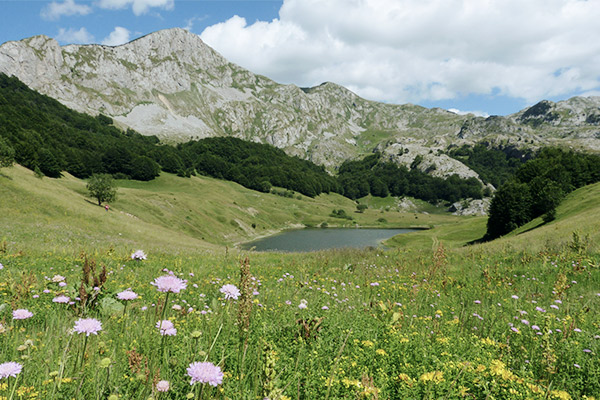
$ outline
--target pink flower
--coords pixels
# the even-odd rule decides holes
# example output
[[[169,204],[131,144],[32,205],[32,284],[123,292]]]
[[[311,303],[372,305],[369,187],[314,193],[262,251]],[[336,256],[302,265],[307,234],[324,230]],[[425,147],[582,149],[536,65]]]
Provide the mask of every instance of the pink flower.
[[[26,309],[16,309],[18,310],[14,310],[12,314],[14,320],[22,320],[30,318],[33,316],[33,313]]]
[[[165,380],[160,380],[156,385],[156,390],[159,392],[166,392],[169,390],[170,386],[169,382]]]
[[[230,299],[237,300],[240,295],[240,291],[239,290],[235,285],[231,284],[227,284],[223,286],[222,286],[219,291],[225,296],[225,299]]]
[[[157,322],[156,326],[159,330],[161,335],[171,336],[175,336],[177,332],[177,331],[176,327],[175,329],[173,323],[169,320],[163,320]]]
[[[64,295],[60,295],[56,297],[51,300],[56,303],[61,303],[65,304],[69,302],[70,300],[70,298]]]
[[[130,290],[126,290],[119,293],[117,293],[117,299],[127,301],[133,300],[139,297],[138,296],[135,292],[134,292]]]
[[[22,365],[16,362],[6,362],[1,364],[0,365],[0,379],[11,377],[15,377],[20,373],[22,369]]]
[[[161,292],[167,292],[178,293],[182,290],[186,289],[187,285],[186,281],[183,280],[172,275],[165,275],[157,278],[151,284],[157,287],[157,290]]]
[[[138,250],[133,253],[132,252],[131,258],[134,260],[139,260],[139,261],[148,259],[147,258],[147,257],[143,250]]]
[[[102,330],[102,323],[98,320],[93,318],[81,319],[75,322],[74,331],[80,334],[85,333],[87,337],[91,334],[97,335],[98,332]]]
[[[192,385],[197,382],[203,383],[207,383],[215,387],[223,382],[223,377],[224,375],[220,368],[209,362],[192,362],[187,369],[188,375],[192,378],[190,384]]]

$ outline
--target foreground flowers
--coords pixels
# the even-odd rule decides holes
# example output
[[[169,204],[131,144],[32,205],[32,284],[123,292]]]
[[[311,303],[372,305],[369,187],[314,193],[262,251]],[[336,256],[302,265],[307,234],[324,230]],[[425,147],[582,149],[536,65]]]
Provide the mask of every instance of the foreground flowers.
[[[130,290],[127,290],[117,293],[117,299],[127,301],[134,300],[138,298],[138,295],[134,292]]]
[[[22,369],[22,365],[16,362],[6,362],[1,364],[0,365],[0,379],[11,377],[15,377],[20,373]]]
[[[223,377],[224,375],[219,366],[215,366],[215,365],[209,362],[193,362],[187,369],[188,375],[192,378],[190,384],[192,385],[197,382],[203,383],[207,383],[215,387],[223,382]]]
[[[132,252],[131,258],[134,260],[139,260],[139,261],[148,259],[147,258],[147,257],[143,250],[138,250],[133,253]]]
[[[155,286],[159,292],[167,292],[178,293],[182,290],[186,289],[187,285],[186,281],[183,280],[172,275],[165,275],[157,278],[150,284]]]
[[[13,311],[12,315],[14,320],[22,320],[30,318],[34,315],[33,314],[32,312],[26,309],[18,309]]]
[[[75,322],[74,331],[79,334],[84,333],[88,336],[91,334],[97,335],[98,332],[102,330],[102,323],[96,319],[92,318],[85,319],[80,319]]]
[[[219,291],[225,296],[225,299],[230,299],[237,300],[240,295],[240,291],[239,290],[235,285],[231,284],[227,284],[223,286],[222,286]]]

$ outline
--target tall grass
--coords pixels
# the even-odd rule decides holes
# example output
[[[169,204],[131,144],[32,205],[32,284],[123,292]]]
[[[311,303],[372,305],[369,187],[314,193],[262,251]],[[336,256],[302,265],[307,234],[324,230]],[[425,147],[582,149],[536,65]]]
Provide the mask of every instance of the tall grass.
[[[558,253],[521,254],[502,251],[492,256],[483,252],[457,253],[438,247],[435,252],[367,251],[335,251],[306,254],[250,254],[248,262],[241,261],[249,254],[207,255],[200,258],[149,253],[146,261],[131,260],[128,254],[111,251],[88,255],[56,255],[30,256],[8,252],[1,255],[0,286],[1,311],[0,362],[16,361],[23,364],[14,398],[87,399],[207,398],[254,399],[378,398],[383,399],[429,398],[590,398],[600,392],[599,338],[597,309],[600,304],[600,257],[571,249]],[[199,383],[192,385],[186,371],[190,363],[208,361],[221,368],[225,376],[217,387]],[[166,296],[150,284],[156,277],[170,273],[187,281],[187,289]],[[86,257],[95,263],[96,274],[106,265],[106,281],[101,287],[81,284]],[[72,333],[75,321],[83,317],[101,320],[102,330],[88,337]],[[227,300],[219,290],[225,284],[235,284],[251,297],[251,306],[241,298]],[[178,332],[173,336],[162,336],[155,323],[163,318],[171,321]],[[12,309],[27,308],[35,315],[27,320],[12,320]],[[127,288],[140,296],[126,305],[115,296]],[[8,398],[12,387],[2,380],[0,396]],[[59,293],[71,297],[71,304],[52,302]],[[158,392],[155,385],[162,380],[170,382],[168,392]],[[53,277],[63,275],[67,286],[60,287]],[[95,298],[81,303],[82,290]]]

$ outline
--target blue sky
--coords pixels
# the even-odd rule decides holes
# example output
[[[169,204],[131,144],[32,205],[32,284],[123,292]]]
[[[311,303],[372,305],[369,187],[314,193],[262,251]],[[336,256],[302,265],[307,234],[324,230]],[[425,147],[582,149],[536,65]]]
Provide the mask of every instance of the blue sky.
[[[194,33],[232,62],[282,83],[311,86],[327,81],[339,83],[367,99],[399,104],[410,103],[484,115],[507,115],[544,99],[556,101],[579,95],[600,95],[600,1],[592,0],[260,0],[62,0],[48,1],[26,0],[0,1],[0,43],[41,34],[57,39],[61,43],[98,43],[118,45],[157,30],[175,27],[185,28]]]

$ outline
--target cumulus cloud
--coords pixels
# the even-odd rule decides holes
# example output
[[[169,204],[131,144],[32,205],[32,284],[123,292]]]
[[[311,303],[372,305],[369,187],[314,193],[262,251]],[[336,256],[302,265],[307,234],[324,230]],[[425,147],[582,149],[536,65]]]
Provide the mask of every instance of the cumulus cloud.
[[[130,36],[131,32],[125,28],[117,26],[102,42],[103,45],[113,46],[117,46],[126,43],[130,41]]]
[[[447,110],[458,115],[468,115],[470,114],[481,117],[485,117],[485,118],[489,117],[489,114],[485,112],[481,111],[462,111],[458,109],[452,108],[451,108]]]
[[[152,8],[161,8],[167,10],[173,9],[174,5],[174,0],[99,0],[97,4],[99,7],[107,9],[121,9],[131,7],[134,14],[139,16],[148,12]]]
[[[300,86],[313,86],[328,80],[339,83],[367,98],[398,103],[431,101],[457,98],[469,94],[506,96],[534,102],[542,98],[600,90],[600,40],[600,2],[572,0],[399,0],[284,0],[277,20],[249,23],[243,18],[235,16],[226,21],[206,28],[200,36],[203,40],[233,62],[283,83],[294,83]]]
[[[76,31],[74,28],[64,29],[66,28],[60,28],[56,38],[59,42],[71,44],[88,44],[94,42],[94,36],[87,31],[85,27],[83,27]]]
[[[63,3],[52,2],[41,10],[41,17],[48,20],[57,20],[63,16],[82,15],[86,15],[92,12],[92,8],[86,5],[76,4],[74,0],[65,0]]]

